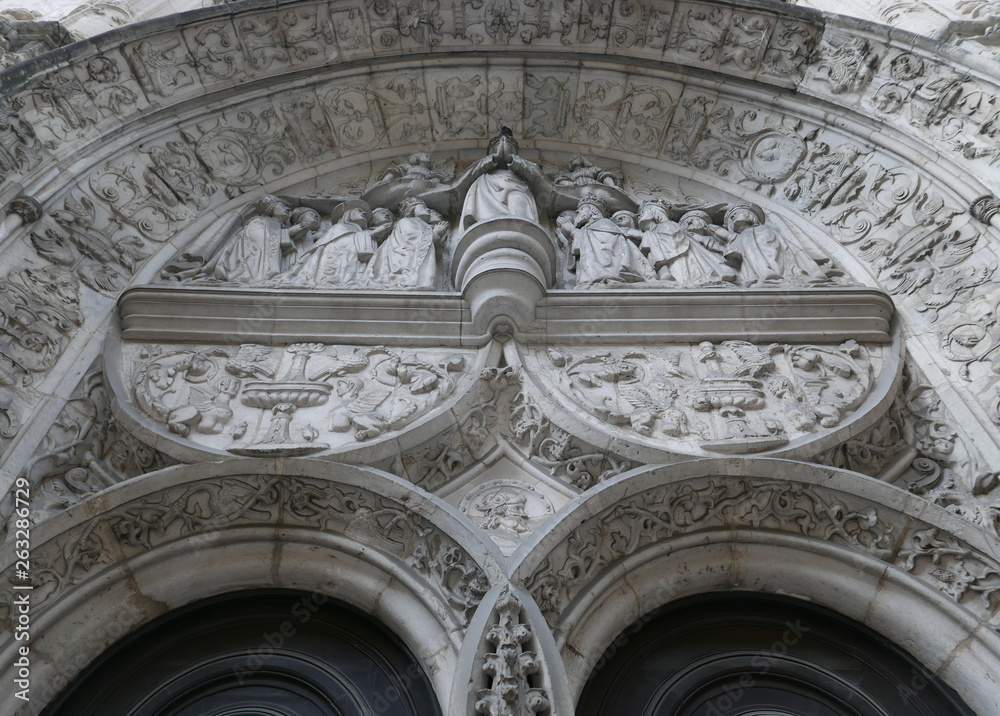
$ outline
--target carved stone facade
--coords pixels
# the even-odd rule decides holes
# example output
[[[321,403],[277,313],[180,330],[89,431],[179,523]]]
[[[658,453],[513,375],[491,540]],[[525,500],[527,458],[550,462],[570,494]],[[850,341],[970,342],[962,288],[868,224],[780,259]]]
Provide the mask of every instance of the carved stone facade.
[[[7,20],[0,78],[0,250],[0,679],[17,677],[20,593],[31,592],[31,672],[39,709],[142,626],[237,589],[313,591],[371,615],[406,646],[446,715],[568,716],[626,636],[666,605],[712,592],[785,595],[831,609],[897,645],[977,714],[1000,712],[1000,697],[987,676],[1000,668],[1000,203],[997,139],[1000,75],[993,64],[914,36],[796,7],[715,2],[430,3],[281,0],[276,3],[212,3],[171,23],[142,24],[46,55],[70,36],[32,15]],[[88,4],[113,26],[162,13],[153,2]],[[989,45],[989,32],[950,19],[950,33]],[[887,18],[913,13],[899,4],[876,10]],[[987,6],[956,11],[988,23]],[[0,715],[29,712],[7,699]]]

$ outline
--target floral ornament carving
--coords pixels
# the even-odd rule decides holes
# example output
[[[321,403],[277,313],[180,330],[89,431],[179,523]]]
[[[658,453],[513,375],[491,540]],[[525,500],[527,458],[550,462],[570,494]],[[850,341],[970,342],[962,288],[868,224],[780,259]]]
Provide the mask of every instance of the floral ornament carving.
[[[316,343],[300,343],[281,348],[244,344],[238,348],[224,347],[188,348],[130,347],[138,362],[131,379],[133,398],[140,413],[174,433],[207,448],[245,455],[303,455],[372,440],[403,427],[428,412],[453,392],[467,368],[467,354],[432,350],[417,352],[397,351],[379,347],[337,347]]]
[[[159,243],[171,238],[178,229],[196,216],[195,210],[184,202],[182,186],[176,190],[154,170],[133,160],[125,162],[109,162],[90,175],[88,184],[93,196],[105,205],[110,215],[110,226],[105,230],[115,234],[115,226],[134,232],[152,241]],[[69,197],[64,210],[76,214],[80,212],[69,204]],[[84,203],[82,199],[75,204]]]
[[[940,312],[977,287],[991,281],[998,264],[993,256],[980,250],[982,228],[971,222],[964,208],[938,191],[933,179],[911,168],[887,164],[872,148],[852,142],[833,144],[821,140],[810,144],[806,157],[782,186],[785,199],[829,228],[832,236],[845,245],[853,245],[855,254],[870,266],[872,272],[889,293],[901,297],[930,322],[937,321]],[[978,253],[982,260],[974,264],[968,260]]]
[[[545,468],[553,476],[582,490],[586,490],[638,465],[638,463],[607,451],[600,451],[584,443],[553,423],[544,413],[540,406],[526,391],[522,390],[515,395],[512,401],[509,422],[510,435],[535,464]]]
[[[150,254],[144,241],[133,233],[118,231],[116,239],[107,233],[116,229],[113,225],[104,230],[97,227],[97,208],[89,197],[83,195],[78,199],[68,195],[64,200],[63,209],[52,212],[51,217],[30,234],[31,243],[37,254],[52,263],[76,274],[85,285],[106,295],[116,295],[127,283],[133,272]]]
[[[850,340],[839,346],[756,345],[741,340],[638,350],[618,349],[587,353],[577,349],[552,348],[533,353],[534,361],[558,397],[568,400],[615,428],[644,437],[661,446],[688,452],[751,453],[785,444],[790,438],[831,429],[861,405],[872,389],[875,371],[870,350]]]
[[[96,137],[104,124],[130,115],[146,104],[144,93],[122,56],[113,51],[103,55],[90,57],[75,64],[44,75],[35,80],[21,97],[27,114],[42,144],[53,151],[63,142],[89,140]]]
[[[52,515],[120,482],[174,464],[172,460],[125,431],[112,416],[109,397],[103,381],[103,369],[97,366],[87,374],[56,419],[21,474],[31,483],[31,521],[37,524]],[[0,503],[0,523],[5,523],[13,508],[10,495]]]
[[[957,539],[934,528],[917,529],[907,535],[905,542],[896,559],[896,565],[908,572],[921,576],[957,602],[964,604],[977,597],[984,608],[992,611],[1000,599],[1000,566],[977,553]]]
[[[759,189],[787,179],[800,164],[807,152],[807,142],[815,136],[817,130],[803,127],[798,122],[787,126],[774,120],[762,122],[757,108],[748,106],[724,106],[717,109],[708,117],[705,125],[708,135],[699,145],[691,160],[693,165],[739,181]]]
[[[0,103],[0,180],[4,181],[17,174],[23,174],[39,166],[46,152],[38,140],[30,123],[22,121],[17,110],[8,103]]]
[[[783,531],[828,541],[884,559],[892,556],[894,526],[884,520],[873,506],[853,503],[852,498],[815,487],[770,480],[743,478],[726,481],[708,479],[658,487],[626,498],[584,522],[547,556],[528,579],[526,587],[535,599],[550,625],[554,626],[567,605],[605,568],[643,548],[679,535],[709,529],[729,529],[743,527]]]
[[[456,425],[432,440],[393,459],[385,468],[429,490],[433,490],[459,476],[495,447],[499,438],[513,446],[535,465],[560,481],[584,490],[639,465],[634,461],[594,447],[575,437],[552,422],[529,392],[518,368],[506,367],[484,369],[473,393],[475,397],[471,405],[461,413]]]
[[[943,327],[940,334],[942,354],[951,361],[958,364],[957,373],[961,379],[971,384],[971,390],[985,406],[989,401],[1000,374],[1000,308],[996,297],[981,297],[969,302],[960,311],[953,315],[949,326]],[[1000,425],[1000,416],[993,421]]]
[[[311,528],[344,535],[370,547],[387,552],[423,576],[464,625],[489,587],[487,576],[469,554],[430,522],[395,502],[362,489],[322,480],[296,477],[251,475],[216,478],[165,489],[115,508],[32,550],[32,603],[39,608],[117,559],[128,559],[170,542],[247,526],[275,525]],[[0,614],[11,602],[12,592],[0,592]],[[9,585],[13,567],[1,576]]]
[[[20,387],[21,381],[20,377],[12,366],[8,367],[3,364],[9,364],[9,360],[0,360],[0,446],[3,446],[6,441],[16,436],[21,429],[21,422],[15,404],[15,392],[13,388]]]
[[[169,98],[177,92],[198,82],[192,59],[188,53],[181,37],[175,36],[161,39],[146,39],[129,46],[124,54],[145,94]]]
[[[11,370],[22,375],[44,372],[52,368],[84,319],[80,301],[80,282],[75,276],[59,266],[46,266],[41,268],[26,268],[10,272],[0,286],[0,353],[11,363]]]
[[[151,166],[143,174],[151,193],[163,193],[164,188],[178,200],[194,209],[203,210],[209,206],[213,197],[220,189],[219,185],[212,179],[207,169],[194,151],[187,135],[182,135],[177,139],[171,139],[163,142],[140,145],[138,150],[146,155]]]
[[[489,678],[489,687],[478,691],[476,695],[475,712],[487,716],[529,716],[540,713],[548,713],[550,708],[547,691],[531,684],[532,677],[541,670],[542,664],[536,653],[528,649],[533,639],[531,627],[522,620],[522,603],[508,584],[500,593],[496,606],[497,622],[486,632],[486,640],[495,651],[485,654],[482,669]]]
[[[814,77],[828,84],[832,94],[860,94],[865,90],[875,77],[882,59],[877,47],[868,39],[857,37],[840,36],[823,40],[813,64]]]
[[[475,402],[463,412],[456,425],[438,437],[414,449],[397,456],[387,468],[391,471],[428,490],[432,490],[456,477],[474,464],[493,444],[493,438],[499,417],[503,412],[509,398],[507,391],[520,384],[521,377],[515,368],[507,366],[502,368],[484,368],[474,389],[476,396]]]
[[[963,432],[938,395],[912,365],[904,368],[903,384],[893,404],[882,419],[871,428],[814,458],[816,462],[854,471],[891,482],[946,508],[994,534],[1000,534],[1000,507],[995,493],[1000,485],[1000,474],[990,468],[972,444],[963,437]]]
[[[290,132],[282,123],[274,109],[269,105],[262,107],[244,107],[215,123],[205,122],[183,130],[189,136],[196,156],[208,168],[212,180],[225,188],[227,195],[233,198],[282,175],[297,159]]]

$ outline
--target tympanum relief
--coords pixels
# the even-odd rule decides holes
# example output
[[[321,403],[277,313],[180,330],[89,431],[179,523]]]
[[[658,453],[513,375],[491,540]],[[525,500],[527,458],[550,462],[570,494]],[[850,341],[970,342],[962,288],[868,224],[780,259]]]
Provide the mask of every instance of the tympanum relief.
[[[628,439],[686,453],[751,453],[775,449],[801,437],[834,430],[868,398],[886,356],[880,346],[863,346],[851,340],[838,345],[757,344],[732,340],[685,345],[632,348],[604,348],[552,347],[530,351],[525,356],[526,367],[563,406],[580,408],[616,433]]]
[[[547,292],[570,297],[592,291],[706,292],[723,297],[777,289],[801,296],[815,290],[859,290],[798,228],[751,203],[668,197],[629,178],[579,155],[561,164],[524,158],[512,131],[505,127],[487,145],[485,156],[462,168],[457,160],[417,153],[390,163],[358,194],[265,195],[222,217],[163,268],[155,288],[159,302],[198,292],[192,307],[237,288],[262,297],[241,307],[281,303],[283,294],[340,296],[326,313],[309,315],[310,324],[368,316],[366,295],[398,296],[396,324],[419,322],[420,316],[406,310],[413,291],[442,296],[459,290],[472,315],[471,339],[412,342],[384,335],[385,345],[333,345],[337,339],[282,341],[258,317],[233,314],[232,332],[253,335],[240,341],[224,331],[214,346],[210,332],[199,332],[199,346],[174,345],[168,337],[145,345],[127,337],[122,348],[122,382],[144,425],[211,450],[250,456],[337,453],[403,430],[454,395],[476,361],[468,348],[531,331],[536,347],[525,348],[525,368],[562,410],[587,413],[605,436],[623,437],[672,454],[749,453],[771,450],[836,430],[871,395],[876,377],[893,349],[853,341],[810,344],[719,340],[697,344],[645,337],[637,349],[587,349],[549,346],[540,336],[548,330],[534,311]],[[578,441],[546,415],[546,397],[527,390],[501,398],[496,395],[466,409],[497,425],[503,441],[561,481],[581,490],[632,465],[626,458]],[[483,456],[487,438],[470,440],[461,425],[425,444],[415,440],[387,467],[428,488],[446,481]],[[773,314],[795,320],[797,301],[781,296]],[[741,335],[775,335],[763,313],[761,327],[744,326]],[[299,317],[286,301],[284,316]]]
[[[498,222],[492,232],[525,233],[533,243],[551,244],[558,268],[552,288],[736,288],[832,286],[849,284],[842,271],[779,218],[750,203],[680,203],[656,196],[639,199],[624,190],[622,174],[602,167],[579,155],[566,166],[536,163],[518,154],[518,143],[506,126],[488,145],[486,156],[459,172],[453,159],[434,162],[429,155],[418,153],[381,171],[360,197],[330,195],[277,197],[268,194],[244,207],[240,220],[196,242],[202,253],[184,252],[162,271],[162,279],[187,285],[237,284],[246,286],[381,290],[462,290],[447,270],[462,239],[474,226]]]
[[[467,375],[474,359],[470,352],[392,349],[379,346],[330,346],[319,343],[299,343],[286,346],[244,345],[211,347],[125,345],[123,363],[133,404],[144,422],[210,450],[249,456],[303,455],[358,445],[401,429],[430,412],[453,393]]]

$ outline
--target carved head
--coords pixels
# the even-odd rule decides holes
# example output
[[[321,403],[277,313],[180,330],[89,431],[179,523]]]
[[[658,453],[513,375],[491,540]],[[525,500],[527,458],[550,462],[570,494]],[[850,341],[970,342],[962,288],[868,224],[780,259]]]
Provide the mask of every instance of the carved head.
[[[645,201],[640,205],[638,216],[638,226],[644,231],[648,231],[658,224],[669,220],[669,206],[665,200],[658,198],[654,198]]]
[[[712,224],[711,216],[706,212],[698,210],[692,210],[684,214],[681,218],[679,222],[685,229],[696,232],[705,228]]]
[[[416,166],[420,166],[428,169],[432,167],[432,161],[429,154],[420,152],[422,153],[415,153],[410,156],[408,164]]]
[[[629,211],[625,210],[619,210],[612,215],[611,218],[614,223],[624,229],[632,229],[636,228],[636,215]]]
[[[303,224],[311,230],[315,230],[319,228],[321,220],[319,213],[314,209],[307,207],[298,207],[290,212],[290,220],[293,225]]]
[[[586,197],[580,201],[576,214],[575,226],[581,227],[603,218],[607,217],[607,210],[605,201],[599,197],[593,196]]]
[[[759,206],[752,204],[733,204],[727,211],[725,215],[724,222],[727,228],[734,233],[739,233],[747,228],[760,225],[764,223],[765,217],[763,211]]]
[[[382,207],[377,207],[372,210],[373,225],[380,226],[386,224],[390,224],[394,221],[394,217],[392,213],[389,209]]]
[[[258,199],[255,206],[258,215],[263,216],[269,216],[281,220],[289,216],[289,207],[282,199],[272,194],[265,194]]]
[[[499,153],[506,153],[512,156],[517,154],[519,148],[512,131],[509,127],[504,126],[498,135],[490,140],[487,150],[487,156]],[[508,150],[505,152],[500,151],[504,148]]]
[[[358,199],[350,199],[336,206],[331,213],[331,222],[336,223],[343,221],[354,223],[359,225],[363,228],[367,228],[372,219],[372,215],[370,207],[365,201]]]
[[[430,216],[430,211],[425,202],[421,199],[417,197],[407,197],[400,202],[399,207],[401,216],[406,217],[412,217],[421,218],[427,220]]]

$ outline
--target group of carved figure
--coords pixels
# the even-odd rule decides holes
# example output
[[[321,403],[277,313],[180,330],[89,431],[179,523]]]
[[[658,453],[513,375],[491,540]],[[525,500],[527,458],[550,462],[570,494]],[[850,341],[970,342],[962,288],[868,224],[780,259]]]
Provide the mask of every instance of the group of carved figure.
[[[331,215],[332,225],[322,232],[320,213],[311,207],[290,208],[285,201],[272,195],[265,195],[256,202],[255,215],[202,266],[175,273],[173,277],[259,285],[400,288],[433,288],[436,274],[435,246],[447,232],[447,222],[418,198],[405,199],[399,204],[400,218],[396,219],[387,208],[372,209],[363,200],[347,200],[337,205]]]
[[[438,253],[449,233],[450,219],[457,219],[460,233],[483,221],[514,218],[539,224],[541,215],[552,217],[570,252],[566,265],[576,274],[576,288],[638,284],[680,287],[777,284],[810,285],[829,283],[836,275],[826,259],[813,256],[790,235],[767,224],[762,209],[752,204],[690,206],[653,198],[638,204],[622,191],[616,176],[578,157],[564,174],[552,179],[537,165],[517,155],[517,143],[507,128],[490,142],[487,155],[455,179],[454,163],[433,165],[427,154],[414,154],[407,164],[392,167],[360,198],[344,198],[333,207],[327,225],[306,198],[294,210],[286,200],[267,194],[256,202],[254,216],[200,264],[166,270],[164,276],[173,279],[293,286],[402,289],[434,289],[437,285]]]
[[[749,204],[729,205],[721,225],[714,223],[712,215],[703,209],[673,206],[659,197],[643,201],[635,213],[626,209],[609,212],[600,198],[584,198],[575,212],[563,214],[558,221],[559,229],[569,240],[576,263],[577,288],[643,283],[680,287],[693,287],[732,284],[744,286],[765,285],[817,285],[830,283],[838,274],[825,259],[814,256],[790,237],[765,224],[764,214],[759,207]]]

